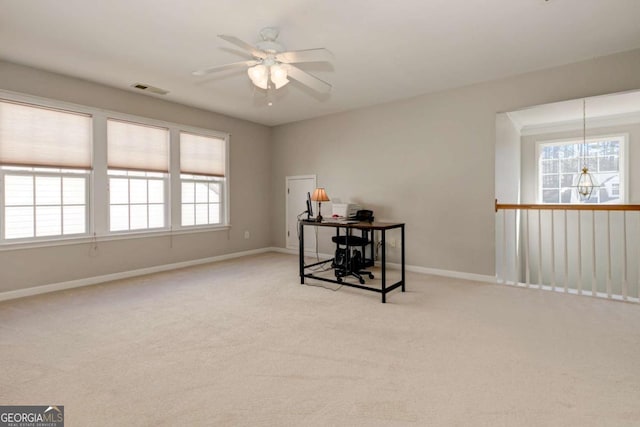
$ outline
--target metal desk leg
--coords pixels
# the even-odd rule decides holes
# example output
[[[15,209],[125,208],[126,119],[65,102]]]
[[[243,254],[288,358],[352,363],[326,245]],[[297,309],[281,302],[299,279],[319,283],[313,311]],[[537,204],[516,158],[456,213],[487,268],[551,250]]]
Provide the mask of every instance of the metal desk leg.
[[[401,274],[402,286],[401,288],[402,292],[405,292],[405,230],[404,223],[401,227]]]
[[[304,226],[302,222],[299,222],[299,265],[300,283],[304,285]]]
[[[383,229],[381,232],[382,249],[381,258],[381,272],[382,278],[381,276],[382,286],[382,303],[386,303],[386,238],[385,240],[386,234],[386,230]]]

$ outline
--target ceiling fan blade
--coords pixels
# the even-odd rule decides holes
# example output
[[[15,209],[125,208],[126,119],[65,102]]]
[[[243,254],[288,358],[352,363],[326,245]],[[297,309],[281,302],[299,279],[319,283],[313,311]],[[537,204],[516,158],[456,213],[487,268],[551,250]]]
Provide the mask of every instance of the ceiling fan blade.
[[[267,55],[266,53],[243,41],[233,36],[225,35],[218,35],[218,37],[226,41],[251,53],[254,57],[264,59]]]
[[[327,93],[331,91],[332,86],[328,83],[290,64],[286,67],[288,67],[288,76],[307,86],[316,91],[320,93]]]
[[[216,66],[200,70],[194,71],[192,74],[195,76],[201,76],[215,72],[224,70],[228,69],[244,67],[250,67],[258,64],[260,62],[256,60],[247,60],[249,61],[244,61],[226,64],[224,65]]]
[[[333,59],[333,54],[328,50],[324,48],[311,49],[282,52],[276,55],[276,60],[285,63],[319,62],[327,62]]]

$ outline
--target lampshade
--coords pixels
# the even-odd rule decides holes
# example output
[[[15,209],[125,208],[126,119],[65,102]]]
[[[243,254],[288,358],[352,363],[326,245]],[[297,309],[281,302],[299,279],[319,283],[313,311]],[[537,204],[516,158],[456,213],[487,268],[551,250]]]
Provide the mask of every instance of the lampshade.
[[[331,201],[328,197],[324,188],[316,188],[311,196],[311,200],[313,201],[324,202]]]
[[[287,75],[287,70],[283,65],[279,64],[275,64],[270,67],[270,74],[271,80],[274,84],[277,89],[281,88],[289,82]]]
[[[247,72],[252,82],[257,86],[263,89],[268,89],[268,74],[269,70],[264,64],[259,64],[255,66],[248,68]]]

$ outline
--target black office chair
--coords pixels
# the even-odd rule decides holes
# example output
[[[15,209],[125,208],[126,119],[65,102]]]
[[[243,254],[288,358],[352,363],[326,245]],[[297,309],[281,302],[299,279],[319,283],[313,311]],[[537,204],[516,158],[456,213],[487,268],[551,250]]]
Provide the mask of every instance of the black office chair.
[[[362,237],[350,235],[339,236],[339,235],[332,237],[332,241],[337,245],[335,256],[332,265],[333,266],[337,282],[342,282],[343,278],[348,276],[352,276],[358,279],[361,285],[365,283],[364,275],[368,275],[369,279],[374,279],[373,273],[364,269],[367,267],[373,265],[373,259],[369,260],[365,259],[365,247],[371,243],[367,236],[367,232],[363,231]],[[362,251],[358,250],[359,247]]]

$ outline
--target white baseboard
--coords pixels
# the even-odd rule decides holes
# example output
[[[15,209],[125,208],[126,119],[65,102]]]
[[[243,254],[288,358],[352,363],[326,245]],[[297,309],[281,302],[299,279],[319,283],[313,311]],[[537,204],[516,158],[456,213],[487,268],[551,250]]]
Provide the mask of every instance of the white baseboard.
[[[496,283],[496,277],[493,276],[446,270],[425,267],[410,265],[405,265],[405,270],[422,274],[436,275],[439,276],[457,278],[467,280],[491,283]],[[273,247],[269,249],[276,252],[294,255],[298,255],[298,250]],[[388,268],[400,270],[402,264],[396,263],[387,263]],[[318,256],[322,259],[332,258],[332,255],[320,253]],[[305,251],[305,256],[316,257],[316,252]],[[376,265],[379,265],[379,261],[376,261]]]
[[[252,250],[193,260],[150,267],[98,276],[63,282],[15,290],[0,293],[0,301],[8,300],[79,287],[93,285],[110,281],[128,278],[198,265],[226,260],[245,256],[271,252],[273,248],[261,248]]]
[[[418,266],[406,265],[405,268],[408,271],[424,274],[434,275],[461,279],[473,281],[492,283],[496,284],[496,276],[483,275],[472,273],[461,272],[448,270],[444,270],[432,268]],[[394,268],[400,269],[400,264],[393,264]]]
[[[502,285],[523,289],[541,290],[550,291],[561,293],[605,299],[624,302],[640,303],[640,298],[620,295],[618,294],[609,294],[602,292],[595,292],[585,289],[581,291],[576,289],[568,288],[566,289],[562,286],[554,286],[535,284],[527,284],[523,282],[515,282],[496,279],[496,283]]]
[[[134,277],[171,270],[247,256],[271,252],[275,252],[293,255],[298,255],[298,250],[276,247],[268,247],[258,249],[187,261],[127,271],[69,281],[9,291],[0,293],[0,301],[15,299],[30,296],[102,283],[110,281]],[[405,265],[406,271],[476,281],[492,283],[496,283],[496,277],[490,276],[409,265]],[[330,259],[334,255],[305,251],[305,255],[311,257],[318,256],[321,260]],[[400,263],[387,263],[388,267],[394,269],[400,269]]]
[[[294,255],[298,256],[299,252],[298,249],[293,249],[276,247],[272,247],[268,250],[275,252],[286,254]],[[305,256],[310,257],[314,257],[318,256],[321,259],[328,259],[333,258],[334,255],[331,254],[317,253],[314,251],[305,250]]]

